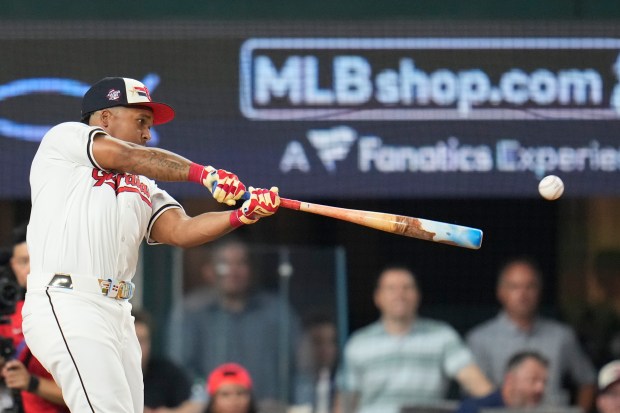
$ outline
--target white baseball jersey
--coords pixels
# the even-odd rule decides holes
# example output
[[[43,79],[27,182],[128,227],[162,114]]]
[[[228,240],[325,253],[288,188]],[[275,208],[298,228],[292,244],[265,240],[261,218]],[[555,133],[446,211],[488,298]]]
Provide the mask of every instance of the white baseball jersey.
[[[44,137],[34,158],[31,169],[32,210],[27,233],[27,240],[31,261],[31,271],[28,277],[28,291],[22,312],[24,335],[33,355],[50,371],[62,390],[64,399],[71,411],[99,413],[142,413],[144,409],[140,346],[136,336],[130,304],[127,300],[117,300],[103,295],[97,278],[129,281],[135,273],[140,243],[149,237],[153,224],[163,212],[171,208],[181,208],[177,202],[151,180],[141,176],[103,170],[93,156],[93,138],[104,130],[80,123],[70,122],[55,126]],[[47,287],[55,273],[71,274],[72,289]]]
[[[130,280],[135,272],[140,244],[144,237],[150,244],[149,234],[156,219],[167,209],[182,207],[168,193],[158,187],[154,181],[143,176],[109,172],[100,167],[93,156],[93,139],[96,134],[105,133],[102,129],[75,122],[67,122],[55,126],[45,135],[35,156],[31,167],[30,180],[32,195],[32,209],[27,234],[27,240],[31,261],[31,273],[61,273],[89,275],[105,279]]]

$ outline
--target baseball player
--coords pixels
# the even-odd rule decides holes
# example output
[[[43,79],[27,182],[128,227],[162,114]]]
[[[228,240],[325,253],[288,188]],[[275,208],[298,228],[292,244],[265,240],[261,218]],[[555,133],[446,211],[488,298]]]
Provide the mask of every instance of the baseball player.
[[[246,188],[233,173],[207,166],[199,165],[171,152],[144,146],[150,137],[150,127],[172,121],[175,111],[166,104],[153,102],[145,85],[133,79],[115,77],[103,79],[92,86],[82,99],[82,122],[62,123],[52,128],[43,138],[31,166],[32,209],[27,238],[31,261],[25,304],[22,312],[24,336],[32,352],[51,373],[61,388],[64,399],[72,412],[121,413],[141,413],[143,409],[143,388],[140,351],[129,302],[134,290],[131,280],[135,272],[140,244],[143,238],[150,244],[163,243],[185,248],[212,241],[240,226],[253,223],[276,212],[280,199],[275,186],[272,190],[248,188],[251,197],[237,210],[206,213],[190,218],[176,201],[152,180],[197,182],[207,187],[217,201],[232,205],[243,196]]]

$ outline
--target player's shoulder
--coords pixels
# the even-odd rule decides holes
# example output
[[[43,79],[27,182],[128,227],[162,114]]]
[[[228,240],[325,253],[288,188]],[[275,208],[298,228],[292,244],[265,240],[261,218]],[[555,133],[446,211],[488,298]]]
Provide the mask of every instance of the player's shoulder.
[[[63,122],[56,125],[51,128],[49,132],[68,131],[84,131],[88,129],[92,129],[95,127],[84,124],[80,122],[71,121],[67,122]]]
[[[52,127],[46,134],[42,140],[66,139],[72,136],[82,136],[86,137],[91,136],[99,132],[103,133],[104,132],[101,128],[84,124],[80,122],[63,122]]]

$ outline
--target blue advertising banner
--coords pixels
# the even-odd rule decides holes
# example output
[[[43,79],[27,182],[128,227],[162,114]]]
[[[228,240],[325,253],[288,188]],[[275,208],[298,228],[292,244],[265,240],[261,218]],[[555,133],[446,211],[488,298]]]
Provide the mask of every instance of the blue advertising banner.
[[[235,23],[220,23],[217,29],[192,31],[180,26],[130,30],[99,22],[83,29],[42,24],[37,31],[16,33],[8,28],[0,29],[0,48],[5,56],[0,71],[0,199],[29,198],[29,164],[44,133],[55,123],[79,119],[80,99],[90,84],[106,76],[136,77],[147,85],[155,99],[171,104],[178,111],[174,122],[154,128],[153,144],[188,157],[193,161],[231,170],[252,186],[279,186],[288,198],[476,198],[537,196],[537,183],[544,175],[557,174],[565,180],[567,197],[620,195],[620,81],[620,31],[610,25],[605,36],[588,36],[584,28],[566,21],[562,30],[551,30],[542,22],[524,35],[522,28],[485,30],[464,22],[447,37],[437,36],[438,27],[424,35],[424,28],[389,30],[376,25],[373,30],[351,24],[344,36],[326,36],[319,22],[298,37],[291,26],[276,27],[268,36]],[[193,184],[161,184],[178,198],[204,196],[204,192]]]

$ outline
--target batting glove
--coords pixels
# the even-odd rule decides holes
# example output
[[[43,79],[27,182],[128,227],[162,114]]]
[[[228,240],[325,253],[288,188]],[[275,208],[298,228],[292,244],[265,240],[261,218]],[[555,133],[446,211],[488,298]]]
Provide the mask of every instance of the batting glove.
[[[265,189],[256,189],[249,186],[250,198],[244,202],[241,208],[231,212],[230,218],[230,222],[233,227],[238,227],[245,224],[246,225],[255,223],[261,218],[272,215],[278,210],[280,203],[279,191],[277,187],[273,187],[269,190]]]
[[[208,188],[214,198],[221,203],[225,203],[230,206],[235,205],[236,201],[242,197],[246,189],[245,185],[241,183],[237,175],[222,169],[216,169],[211,166],[204,166],[193,163],[190,168],[188,180],[199,183]]]

